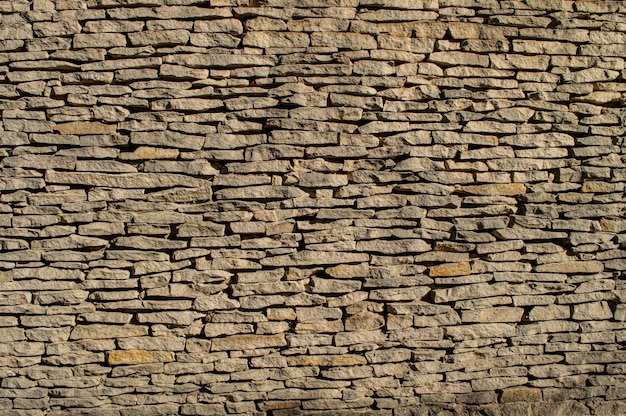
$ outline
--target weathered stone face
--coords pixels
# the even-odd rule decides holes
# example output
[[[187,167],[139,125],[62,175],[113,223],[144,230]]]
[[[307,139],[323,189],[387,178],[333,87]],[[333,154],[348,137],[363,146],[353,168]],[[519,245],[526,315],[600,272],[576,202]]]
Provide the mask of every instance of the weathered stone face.
[[[0,2],[0,414],[45,416],[236,415],[547,415],[626,415],[626,110],[626,5],[622,1],[556,0],[16,0]]]

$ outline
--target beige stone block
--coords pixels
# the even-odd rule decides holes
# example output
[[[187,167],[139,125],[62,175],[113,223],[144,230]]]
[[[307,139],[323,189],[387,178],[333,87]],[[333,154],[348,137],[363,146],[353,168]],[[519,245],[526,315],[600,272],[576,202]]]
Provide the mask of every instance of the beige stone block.
[[[471,267],[469,262],[461,262],[457,263],[453,263],[443,264],[436,266],[431,267],[429,272],[429,276],[434,277],[444,277],[459,276],[463,276],[471,274]]]
[[[117,350],[115,351],[111,351],[107,353],[107,364],[112,366],[119,365],[130,365],[152,363],[157,363],[170,362],[174,361],[174,353],[170,351],[157,351],[135,350]]]
[[[58,124],[54,127],[60,134],[75,135],[107,134],[115,133],[116,129],[116,124],[106,124],[98,122],[90,122],[76,121],[78,122],[73,122]]]
[[[347,355],[324,355],[302,356],[297,356],[287,357],[287,362],[289,366],[300,367],[308,366],[325,367],[339,367],[359,365],[363,365],[367,364],[366,358],[362,356],[345,354]]]
[[[274,335],[235,335],[223,338],[213,339],[211,346],[211,351],[222,351],[245,350],[251,350],[263,348],[282,347],[287,345],[284,334],[278,334]]]
[[[592,273],[601,273],[604,269],[602,262],[591,260],[589,261],[571,261],[565,262],[544,264],[536,266],[535,270],[538,272],[557,273],[565,273],[570,274],[581,273],[585,274]]]

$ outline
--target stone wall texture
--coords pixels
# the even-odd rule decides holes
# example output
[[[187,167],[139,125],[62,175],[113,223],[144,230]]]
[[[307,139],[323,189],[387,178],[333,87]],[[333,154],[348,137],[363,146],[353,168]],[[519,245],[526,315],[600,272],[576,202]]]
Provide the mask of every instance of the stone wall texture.
[[[510,0],[0,0],[0,414],[4,416],[315,415],[451,416],[626,415],[626,108],[626,1]]]

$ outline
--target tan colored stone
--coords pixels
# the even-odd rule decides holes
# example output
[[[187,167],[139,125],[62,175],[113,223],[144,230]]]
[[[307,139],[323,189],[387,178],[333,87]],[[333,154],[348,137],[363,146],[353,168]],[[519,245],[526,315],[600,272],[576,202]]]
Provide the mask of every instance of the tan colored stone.
[[[542,400],[542,394],[540,389],[532,388],[518,387],[513,388],[508,388],[504,390],[501,395],[500,401],[501,403],[518,402],[538,402]]]
[[[211,351],[253,350],[262,348],[283,347],[287,345],[284,334],[277,334],[275,335],[235,335],[224,338],[212,339]]]
[[[243,31],[243,26],[240,20],[231,18],[231,19],[203,20],[199,20],[195,21],[194,26],[194,30],[197,32],[207,32],[211,33],[216,32],[228,33],[232,35],[240,35]],[[213,4],[210,5],[214,6]]]
[[[369,297],[370,299],[380,301],[411,301],[420,299],[430,292],[430,288],[426,286],[415,286],[417,287],[393,288],[371,290]]]
[[[31,24],[19,13],[13,13],[11,14],[3,14],[0,18],[0,39],[6,40],[11,39],[33,39],[33,32]],[[2,8],[4,13],[9,13],[13,11],[11,3],[9,3],[6,8]],[[28,9],[21,11],[30,11]]]
[[[605,300],[600,302],[594,302],[579,304],[574,306],[574,311],[572,317],[575,320],[605,320],[613,318],[613,314],[607,302]]]
[[[486,67],[489,67],[489,59],[487,56],[466,52],[459,52],[455,51],[451,52],[434,52],[429,55],[428,61],[444,66],[457,66],[462,65]]]
[[[603,231],[607,231],[620,232],[626,231],[626,220],[618,220],[607,218],[602,218],[600,221],[600,225]]]
[[[317,322],[298,322],[295,328],[296,333],[312,333],[316,334],[325,333],[336,333],[344,331],[344,326],[342,320],[321,320]]]
[[[243,39],[243,45],[263,48],[303,48],[309,46],[309,36],[304,33],[268,32],[257,31],[255,32],[250,32],[245,35]]]
[[[192,111],[206,111],[224,106],[222,100],[198,98],[176,98],[178,99],[162,100],[152,102],[151,107],[152,110],[169,110]],[[170,134],[158,132],[158,137],[166,136],[166,140],[170,139],[173,134]]]
[[[329,46],[354,50],[369,49],[376,49],[377,45],[376,39],[370,35],[356,33],[326,32],[318,32],[311,34],[311,45],[313,46],[328,47]]]
[[[330,276],[336,278],[343,278],[366,277],[369,271],[369,266],[365,263],[355,265],[340,265],[328,268],[324,271]]]
[[[590,68],[564,75],[563,74],[564,81],[572,83],[589,83],[605,81],[609,81],[613,80],[619,76],[619,72],[607,69],[597,68]],[[600,33],[598,32],[591,32],[594,33]]]
[[[429,272],[429,276],[434,277],[444,277],[459,276],[463,276],[471,274],[471,267],[469,262],[461,262],[457,263],[453,263],[443,264],[436,266],[431,267]]]
[[[367,331],[374,330],[380,328],[384,325],[384,318],[378,314],[372,313],[367,313],[362,315],[355,315],[350,317],[346,319],[345,326],[345,331]]]
[[[165,159],[175,159],[180,152],[176,149],[156,148],[154,147],[140,146],[132,152],[125,153],[121,153],[119,157],[121,161],[122,160],[142,160]]]
[[[170,362],[174,361],[174,353],[170,351],[157,351],[135,350],[117,350],[108,352],[107,357],[107,363],[112,366],[117,365],[125,365],[138,364],[155,363]]]
[[[514,27],[498,26],[484,25],[484,24],[452,22],[447,25],[452,38],[465,40],[466,39],[505,39],[508,37],[515,37],[518,33],[518,29]]]
[[[467,310],[462,312],[462,322],[482,323],[509,322],[520,322],[521,319],[524,313],[524,309],[515,307],[493,307],[495,308],[483,309],[479,309]]]
[[[485,338],[506,338],[515,336],[516,332],[516,329],[514,325],[499,323],[485,323],[483,324],[476,324],[457,326],[447,328],[447,335],[456,341]]]
[[[260,186],[252,186],[236,188],[228,188],[219,190],[215,192],[216,199],[285,199],[301,197],[308,195],[304,191],[296,187],[284,186],[279,186],[264,185]]]
[[[88,135],[95,134],[110,134],[115,133],[116,129],[116,125],[112,124],[106,124],[98,122],[88,122],[79,121],[75,122],[68,122],[70,123],[57,124],[55,128],[60,134]]]
[[[343,346],[361,344],[366,344],[371,343],[378,344],[382,343],[387,339],[386,335],[382,331],[378,330],[370,331],[363,329],[362,330],[351,332],[345,332],[339,333],[334,336],[334,341],[335,345],[339,346]]]
[[[194,53],[196,54],[170,55],[165,58],[163,62],[199,68],[212,67],[244,67],[267,66],[275,66],[277,58],[273,56],[256,55],[218,54],[210,54]]]
[[[567,261],[569,262],[549,263],[536,266],[536,272],[557,273],[565,273],[569,274],[576,273],[601,273],[604,269],[603,264],[599,261]]]
[[[324,355],[302,356],[295,356],[287,357],[287,362],[289,366],[297,367],[306,366],[331,367],[339,367],[359,365],[364,365],[368,363],[365,357],[356,355],[349,355]]]
[[[294,266],[321,265],[326,264],[330,265],[335,264],[340,264],[348,262],[360,263],[369,260],[369,255],[362,253],[334,252],[316,251],[304,250],[297,253],[282,256],[270,257],[261,260],[261,264],[265,266]]]
[[[493,284],[481,283],[464,285],[443,289],[438,289],[434,290],[434,301],[440,303],[470,299],[477,299],[485,297],[501,296],[507,294],[509,287],[508,283],[497,283]]]
[[[425,241],[418,239],[405,239],[403,240],[388,240],[357,241],[356,251],[377,252],[387,254],[420,253],[431,250],[431,245]]]
[[[135,325],[115,325],[93,324],[91,325],[78,325],[71,331],[70,340],[95,339],[108,339],[142,336],[148,335],[148,327]]]
[[[206,140],[204,136],[189,135],[170,131],[151,131],[149,132],[135,132],[131,133],[131,143],[138,145],[154,146],[178,148],[182,149],[201,150]],[[207,105],[206,109],[213,108],[208,106]]]
[[[624,184],[620,183],[611,183],[596,181],[588,181],[583,184],[581,191],[587,193],[603,193],[622,192],[624,189]]]
[[[189,39],[190,34],[188,30],[160,30],[136,32],[131,33],[127,36],[133,46],[143,46],[147,45],[156,46],[160,46],[182,44],[186,44]]]
[[[401,50],[416,53],[429,53],[433,51],[435,42],[433,39],[423,38],[422,36],[418,36],[418,38],[414,38],[399,36],[378,35],[379,48],[393,50]]]
[[[482,378],[471,380],[471,386],[474,391],[491,391],[500,390],[509,387],[523,385],[528,382],[528,377],[493,377],[491,378]]]
[[[545,71],[548,67],[550,62],[550,57],[541,55],[533,56],[510,54],[490,54],[491,64],[495,69],[510,69],[533,70]]]
[[[533,307],[529,314],[529,320],[534,322],[535,321],[570,319],[570,305],[548,305],[546,306],[537,306]]]
[[[497,110],[489,114],[488,117],[497,121],[503,121],[524,122],[528,121],[535,113],[535,110],[525,107],[513,107],[509,108],[505,108]]]
[[[524,184],[520,183],[512,183],[508,184],[498,184],[478,185],[474,185],[464,186],[459,189],[466,193],[475,195],[496,196],[494,195],[509,196],[518,195],[526,193],[526,188]]]
[[[90,248],[94,249],[99,248],[106,247],[110,244],[107,240],[93,237],[87,237],[73,234],[66,237],[53,238],[42,240],[36,240],[31,243],[31,248],[35,250],[40,249],[49,250],[85,249]]]

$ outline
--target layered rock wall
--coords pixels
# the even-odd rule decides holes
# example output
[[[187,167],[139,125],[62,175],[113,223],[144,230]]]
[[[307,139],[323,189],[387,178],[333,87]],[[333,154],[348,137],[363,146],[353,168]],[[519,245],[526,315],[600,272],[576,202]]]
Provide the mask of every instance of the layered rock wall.
[[[625,199],[626,4],[620,1],[364,0],[37,0],[0,3],[0,415],[58,416],[362,414],[394,416],[438,414],[525,415],[626,414]]]

